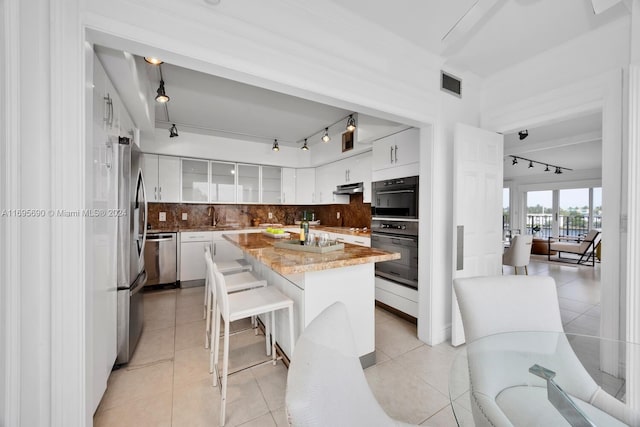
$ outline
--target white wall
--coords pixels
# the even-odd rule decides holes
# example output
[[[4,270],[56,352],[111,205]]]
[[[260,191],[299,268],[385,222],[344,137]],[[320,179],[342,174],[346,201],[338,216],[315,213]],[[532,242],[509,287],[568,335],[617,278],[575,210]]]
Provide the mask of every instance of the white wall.
[[[420,172],[421,182],[421,198],[427,205],[426,209],[421,208],[420,238],[419,303],[420,316],[418,322],[418,333],[421,340],[433,345],[447,340],[450,335],[451,319],[451,297],[453,266],[453,148],[453,131],[456,123],[464,123],[473,126],[478,126],[480,121],[480,108],[481,80],[472,74],[445,67],[445,70],[463,79],[463,94],[461,99],[444,92],[440,92],[439,101],[439,115],[431,139],[422,139]]]

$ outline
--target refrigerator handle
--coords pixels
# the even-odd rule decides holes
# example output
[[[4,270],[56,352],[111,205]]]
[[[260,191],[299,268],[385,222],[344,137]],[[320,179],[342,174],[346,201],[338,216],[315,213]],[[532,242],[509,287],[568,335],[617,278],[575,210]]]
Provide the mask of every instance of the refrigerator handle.
[[[144,204],[144,214],[143,233],[142,250],[140,254],[140,258],[144,259],[144,251],[147,238],[148,211],[148,203],[145,183],[144,182],[143,174],[141,169],[139,169],[138,175],[141,182],[141,187],[143,196]]]

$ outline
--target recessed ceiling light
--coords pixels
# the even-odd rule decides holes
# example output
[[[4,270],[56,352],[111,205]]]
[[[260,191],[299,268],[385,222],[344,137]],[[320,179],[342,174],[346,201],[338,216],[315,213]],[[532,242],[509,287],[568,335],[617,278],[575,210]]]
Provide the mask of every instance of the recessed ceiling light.
[[[159,65],[163,63],[163,61],[158,58],[154,57],[146,57],[145,55],[144,59],[146,62],[152,65]]]

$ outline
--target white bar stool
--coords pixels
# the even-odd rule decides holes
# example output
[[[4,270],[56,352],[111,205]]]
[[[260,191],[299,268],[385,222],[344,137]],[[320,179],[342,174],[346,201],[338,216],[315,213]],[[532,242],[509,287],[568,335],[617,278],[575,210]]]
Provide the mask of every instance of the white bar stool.
[[[254,288],[267,286],[267,282],[258,278],[249,271],[232,270],[226,273],[228,278],[228,292],[236,292]],[[209,348],[210,344],[211,331],[214,329],[212,323],[217,320],[211,316],[214,307],[216,303],[215,300],[214,290],[208,275],[205,278],[205,331],[205,348]],[[208,244],[205,247],[205,261],[209,270],[208,260],[212,262],[211,253]],[[255,319],[252,319],[252,324],[255,328]]]
[[[221,272],[224,274],[231,274],[246,271],[252,271],[252,266],[243,259],[236,259],[238,260],[224,261],[220,261],[217,263]],[[203,319],[205,319],[210,308],[207,301],[209,292],[209,283],[208,278],[205,277],[205,287],[204,308]],[[211,243],[205,245],[204,249],[206,254],[208,251],[211,257]]]
[[[221,394],[220,425],[224,426],[225,420],[228,368],[229,344],[229,324],[234,321],[262,314],[270,313],[270,319],[267,323],[271,324],[271,350],[272,364],[276,364],[275,344],[276,340],[275,310],[288,309],[291,352],[293,354],[295,341],[294,336],[293,313],[293,301],[272,286],[257,288],[228,295],[225,276],[219,272],[214,264],[209,270],[211,276],[209,279],[216,291],[217,310],[214,306],[214,317],[221,316],[225,324],[224,330],[223,359],[221,382]],[[211,356],[216,358],[213,364],[213,385],[217,386],[218,372],[218,352],[220,328],[221,322],[217,321],[212,336],[213,345]],[[270,338],[268,333],[266,339],[268,344]]]

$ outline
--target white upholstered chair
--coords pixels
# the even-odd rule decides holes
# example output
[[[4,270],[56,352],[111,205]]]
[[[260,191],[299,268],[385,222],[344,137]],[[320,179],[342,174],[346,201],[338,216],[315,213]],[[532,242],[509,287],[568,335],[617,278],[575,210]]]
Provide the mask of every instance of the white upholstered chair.
[[[454,287],[461,313],[466,339],[471,391],[470,396],[474,420],[477,426],[557,425],[544,420],[545,415],[551,418],[560,416],[552,411],[544,410],[549,408],[546,398],[546,382],[527,371],[532,363],[548,364],[547,368],[557,371],[562,387],[591,419],[605,422],[596,425],[623,425],[619,420],[628,423],[634,418],[624,404],[602,390],[589,375],[578,359],[563,331],[555,283],[551,277],[541,276],[497,276],[454,279]],[[526,332],[526,334],[506,334],[510,332]]]
[[[285,399],[290,425],[294,427],[310,427],[343,426],[347,427],[404,426],[409,425],[391,419],[378,403],[367,382],[355,347],[355,343],[347,312],[343,303],[338,302],[328,307],[309,324],[299,338],[289,368]]]
[[[517,276],[518,272],[518,267],[524,267],[525,270],[525,274],[528,274],[528,269],[527,267],[530,261],[533,235],[517,235],[512,238],[510,247],[504,252],[502,263],[504,265],[513,266]]]

